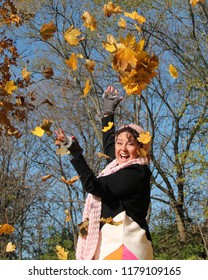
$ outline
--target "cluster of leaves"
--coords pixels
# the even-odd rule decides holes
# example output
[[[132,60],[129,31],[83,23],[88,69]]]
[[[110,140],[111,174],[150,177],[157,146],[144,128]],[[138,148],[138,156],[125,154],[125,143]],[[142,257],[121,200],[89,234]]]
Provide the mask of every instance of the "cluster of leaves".
[[[17,138],[21,137],[21,134],[15,126],[13,119],[18,121],[22,121],[26,119],[26,110],[32,110],[33,106],[28,102],[26,100],[25,96],[22,92],[18,94],[13,94],[17,89],[22,90],[28,87],[30,83],[30,72],[26,68],[22,70],[22,77],[18,78],[16,81],[12,80],[11,68],[17,66],[19,55],[14,43],[12,39],[8,38],[4,35],[4,31],[2,31],[1,34],[2,39],[0,43],[0,52],[2,59],[0,67],[1,76],[0,85],[0,136],[4,130],[6,131],[6,135],[13,135]],[[34,15],[30,14],[26,14],[21,12],[18,14],[17,10],[12,1],[5,0],[0,8],[1,20],[2,24],[10,25],[14,25],[17,27],[21,26],[28,19]],[[34,96],[30,95],[31,101]]]

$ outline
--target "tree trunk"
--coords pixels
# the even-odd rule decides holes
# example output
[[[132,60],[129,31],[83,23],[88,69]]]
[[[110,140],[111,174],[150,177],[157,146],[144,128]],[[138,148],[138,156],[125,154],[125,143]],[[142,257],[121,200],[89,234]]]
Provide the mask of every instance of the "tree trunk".
[[[183,205],[177,205],[173,207],[175,212],[176,217],[176,221],[179,234],[180,238],[180,242],[181,240],[182,242],[186,240],[186,230],[185,226],[184,217]]]

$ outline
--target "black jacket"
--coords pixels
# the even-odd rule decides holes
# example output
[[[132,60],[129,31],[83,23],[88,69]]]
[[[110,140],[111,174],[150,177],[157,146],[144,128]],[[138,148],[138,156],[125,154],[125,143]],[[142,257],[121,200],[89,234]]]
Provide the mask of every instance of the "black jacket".
[[[151,172],[147,165],[134,164],[121,169],[114,173],[106,176],[97,178],[86,162],[83,156],[71,159],[71,162],[80,177],[83,186],[86,192],[102,197],[102,208],[101,217],[104,218],[114,217],[121,212],[125,210],[127,214],[145,230],[148,239],[151,240],[151,239],[146,220],[147,213],[150,201],[150,182]],[[103,133],[103,143],[104,153],[112,159],[115,159],[115,148],[114,135],[115,129],[114,125],[111,129]],[[102,119],[103,127],[108,126],[108,122],[114,122],[113,116],[109,116]]]

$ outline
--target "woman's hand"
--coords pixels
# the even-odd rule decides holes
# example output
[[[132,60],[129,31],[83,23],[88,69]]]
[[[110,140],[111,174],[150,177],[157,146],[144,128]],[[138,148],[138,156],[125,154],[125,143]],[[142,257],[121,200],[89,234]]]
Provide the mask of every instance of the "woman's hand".
[[[56,136],[57,136],[55,141],[55,145],[58,146],[62,145],[60,144],[66,142],[67,140],[66,135],[64,131],[64,129],[63,131],[60,127],[59,130],[60,131],[55,131]]]
[[[107,90],[104,92],[103,97],[104,101],[104,105],[103,109],[104,113],[105,116],[109,115],[113,115],[115,114],[115,110],[117,106],[123,99],[123,97],[120,97],[118,93],[118,91],[116,88],[115,90],[113,86],[108,86]]]

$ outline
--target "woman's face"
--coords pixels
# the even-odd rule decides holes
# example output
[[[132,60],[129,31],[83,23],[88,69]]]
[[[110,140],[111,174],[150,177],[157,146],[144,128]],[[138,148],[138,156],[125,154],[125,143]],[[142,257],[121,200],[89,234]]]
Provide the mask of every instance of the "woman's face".
[[[115,142],[115,152],[116,158],[119,164],[121,164],[129,161],[138,157],[138,149],[139,147],[137,142],[131,133],[127,132],[122,132],[116,137]]]

